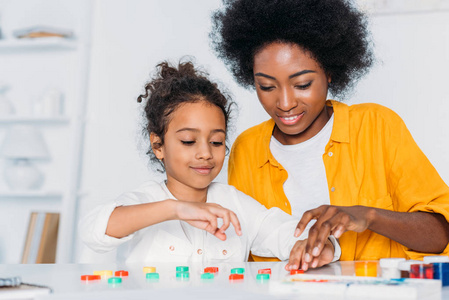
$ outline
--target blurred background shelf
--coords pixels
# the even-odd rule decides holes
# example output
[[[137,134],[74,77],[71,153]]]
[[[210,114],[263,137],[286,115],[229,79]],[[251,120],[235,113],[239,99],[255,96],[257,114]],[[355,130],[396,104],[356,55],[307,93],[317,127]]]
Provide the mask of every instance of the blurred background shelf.
[[[70,118],[65,116],[57,117],[50,117],[28,116],[17,116],[14,115],[10,116],[4,116],[0,117],[0,125],[19,124],[44,124],[42,125],[48,124],[52,125],[61,124],[67,124],[70,122]]]
[[[36,0],[0,1],[0,101],[0,143],[0,219],[12,229],[0,232],[0,263],[19,263],[24,245],[30,214],[37,211],[55,213],[59,215],[56,262],[61,263],[73,262],[73,258],[76,229],[83,147],[90,62],[90,48],[91,12],[94,2],[87,0]],[[19,181],[17,173],[23,174],[26,169],[29,174]],[[26,178],[39,178],[28,184]]]
[[[11,198],[27,198],[46,199],[54,199],[58,198],[59,199],[63,197],[63,192],[55,191],[42,191],[38,190],[40,191],[4,191],[0,192],[0,199]]]
[[[75,50],[77,47],[77,40],[55,37],[49,37],[47,38],[19,39],[8,39],[0,40],[0,52],[20,51],[24,51],[49,50]]]

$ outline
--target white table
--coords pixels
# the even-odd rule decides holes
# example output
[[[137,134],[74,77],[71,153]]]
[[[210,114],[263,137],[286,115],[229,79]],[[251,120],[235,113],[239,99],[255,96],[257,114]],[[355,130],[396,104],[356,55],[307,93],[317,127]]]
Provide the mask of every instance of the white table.
[[[0,265],[0,278],[17,276],[21,276],[23,282],[49,286],[54,290],[52,294],[37,297],[36,299],[96,299],[156,299],[160,300],[171,299],[187,300],[192,299],[230,299],[234,300],[253,299],[261,300],[270,299],[306,299],[302,297],[270,294],[268,282],[258,282],[255,277],[259,269],[271,268],[272,274],[269,282],[282,279],[287,273],[284,268],[285,263],[277,262],[259,262],[216,264],[212,263],[205,265],[198,264],[189,266],[190,270],[190,277],[188,281],[181,281],[176,278],[176,266],[181,265],[176,263],[153,263],[127,265],[123,264],[67,264]],[[124,279],[122,283],[114,286],[108,284],[106,279],[92,283],[86,283],[80,280],[81,275],[93,274],[95,270],[125,270],[129,272],[129,277]],[[354,275],[354,262],[337,262],[321,268],[308,271],[307,274],[346,275],[350,276]],[[147,280],[143,271],[143,266],[155,266],[160,276],[159,282],[151,282]],[[201,280],[200,275],[206,267],[219,266],[219,274],[212,280]],[[229,282],[230,269],[240,267],[245,268],[244,280],[239,282]],[[449,299],[449,286],[442,289],[442,299]],[[308,299],[324,299],[321,295],[305,298]]]

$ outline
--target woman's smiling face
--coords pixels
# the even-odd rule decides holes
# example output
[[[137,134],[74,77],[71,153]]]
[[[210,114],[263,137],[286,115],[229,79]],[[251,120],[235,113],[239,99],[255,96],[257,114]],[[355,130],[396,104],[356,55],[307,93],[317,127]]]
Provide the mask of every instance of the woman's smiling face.
[[[330,118],[331,112],[325,105],[330,78],[326,74],[317,61],[306,51],[296,44],[278,43],[272,43],[261,49],[254,57],[254,75],[257,94],[261,104],[276,124],[273,134],[277,140],[286,145],[296,144],[312,138],[321,130]]]

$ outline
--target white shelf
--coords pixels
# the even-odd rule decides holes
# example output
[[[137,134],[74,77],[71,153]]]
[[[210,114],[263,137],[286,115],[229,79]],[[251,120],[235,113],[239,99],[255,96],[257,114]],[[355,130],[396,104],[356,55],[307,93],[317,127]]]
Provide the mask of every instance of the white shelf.
[[[58,124],[62,124],[69,123],[70,119],[70,118],[65,116],[57,117],[50,117],[28,116],[19,116],[13,115],[11,116],[6,116],[0,117],[0,125],[21,124],[52,124],[50,125]]]
[[[22,220],[29,217],[29,208],[50,210],[55,209],[61,214],[59,226],[56,262],[61,263],[69,263],[74,261],[77,219],[76,213],[78,204],[85,121],[88,93],[91,24],[93,3],[89,0],[41,1],[24,0],[20,1],[11,1],[6,11],[0,10],[3,28],[26,28],[30,26],[56,26],[77,32],[74,38],[55,37],[31,38],[15,38],[12,31],[3,31],[6,35],[0,41],[0,71],[4,74],[12,74],[2,79],[17,92],[11,98],[33,100],[48,87],[60,89],[67,98],[67,109],[64,114],[51,117],[52,110],[44,110],[51,107],[40,107],[43,113],[24,116],[28,111],[21,106],[16,107],[18,114],[4,115],[0,116],[0,132],[3,136],[10,127],[18,125],[27,125],[40,128],[45,133],[52,158],[45,168],[50,183],[48,188],[30,191],[17,191],[7,188],[6,182],[0,186],[0,204],[3,204],[0,213],[0,218],[19,228],[23,227]],[[0,233],[0,240],[5,240],[8,245],[6,254],[0,255],[0,263],[13,257],[18,257],[16,249],[22,246],[24,237],[17,235],[12,236],[5,233]],[[23,212],[19,218],[15,212],[23,208]],[[57,14],[47,13],[51,11],[58,12]]]
[[[62,198],[63,194],[62,192],[50,191],[6,191],[4,192],[0,192],[0,199],[3,198],[36,198],[41,199],[58,198]]]
[[[69,39],[57,37],[50,37],[46,38],[20,39],[10,39],[0,40],[0,52],[7,52],[21,50],[28,50],[32,51],[39,50],[72,50],[76,49],[77,45],[76,41]]]

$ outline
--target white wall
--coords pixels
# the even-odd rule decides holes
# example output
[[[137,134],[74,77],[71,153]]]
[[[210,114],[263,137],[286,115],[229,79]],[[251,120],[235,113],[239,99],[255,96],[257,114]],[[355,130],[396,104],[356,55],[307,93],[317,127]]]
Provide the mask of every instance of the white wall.
[[[209,46],[208,33],[210,29],[210,11],[219,7],[219,0],[184,1],[153,1],[97,0],[94,15],[92,65],[90,87],[87,130],[83,171],[83,187],[88,193],[80,204],[82,214],[97,203],[107,201],[151,178],[159,180],[162,176],[149,170],[144,148],[138,146],[139,138],[139,106],[135,100],[156,63],[167,58],[175,62],[184,55],[192,55],[197,58],[196,62],[207,69],[214,79],[218,79],[230,89],[240,107],[235,134],[266,119],[267,115],[261,108],[254,93],[238,87],[222,64],[213,54]],[[372,16],[372,28],[378,62],[369,75],[358,86],[348,103],[367,102],[376,102],[390,107],[401,115],[419,144],[445,180],[449,183],[449,151],[445,150],[449,145],[449,119],[445,115],[449,108],[445,84],[448,77],[445,72],[449,69],[449,38],[449,11],[432,11],[423,13],[398,13]],[[81,246],[77,256],[93,259],[90,252]],[[225,168],[218,180],[226,181]]]

